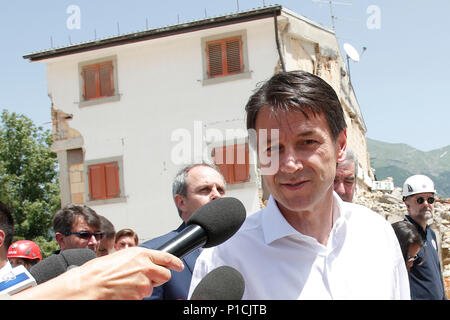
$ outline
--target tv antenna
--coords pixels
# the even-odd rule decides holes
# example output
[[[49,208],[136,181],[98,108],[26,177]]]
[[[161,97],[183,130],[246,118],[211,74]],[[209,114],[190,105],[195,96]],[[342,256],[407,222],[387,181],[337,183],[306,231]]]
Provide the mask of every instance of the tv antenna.
[[[331,20],[331,27],[334,32],[335,28],[335,23],[334,23],[337,18],[334,14],[333,11],[333,5],[352,5],[352,3],[335,1],[328,0],[330,1],[322,0],[312,0],[313,2],[318,3],[329,4]]]
[[[365,47],[363,47],[361,54],[350,44],[348,43],[344,43],[343,46],[344,50],[346,54],[347,59],[347,63],[349,78],[350,83],[351,81],[350,70],[349,59],[353,60],[355,62],[359,62],[362,55],[367,48]]]

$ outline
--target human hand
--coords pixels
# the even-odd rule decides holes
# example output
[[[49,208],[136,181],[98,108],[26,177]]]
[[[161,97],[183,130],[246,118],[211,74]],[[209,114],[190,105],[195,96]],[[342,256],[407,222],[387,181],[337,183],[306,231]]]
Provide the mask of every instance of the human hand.
[[[84,299],[92,300],[117,299],[127,300],[140,299],[151,295],[153,288],[162,284],[169,280],[171,276],[170,269],[177,271],[182,271],[184,267],[180,259],[166,252],[139,247],[131,247],[113,253],[109,255],[93,259],[78,267],[71,269],[57,277],[42,284],[19,293],[13,296],[14,299]]]

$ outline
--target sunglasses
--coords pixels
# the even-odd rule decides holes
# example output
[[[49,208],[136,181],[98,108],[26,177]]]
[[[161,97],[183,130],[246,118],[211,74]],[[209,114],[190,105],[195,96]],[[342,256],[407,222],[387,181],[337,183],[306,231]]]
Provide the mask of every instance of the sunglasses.
[[[103,232],[93,232],[93,233],[86,231],[83,231],[79,232],[67,232],[66,231],[65,236],[74,235],[84,240],[90,240],[93,235],[97,241],[99,241],[103,238],[105,233]]]
[[[416,198],[417,205],[418,204],[423,204],[425,200],[425,199],[424,197],[420,197]],[[435,199],[434,197],[428,197],[426,200],[429,203],[427,204],[432,204],[434,203]]]

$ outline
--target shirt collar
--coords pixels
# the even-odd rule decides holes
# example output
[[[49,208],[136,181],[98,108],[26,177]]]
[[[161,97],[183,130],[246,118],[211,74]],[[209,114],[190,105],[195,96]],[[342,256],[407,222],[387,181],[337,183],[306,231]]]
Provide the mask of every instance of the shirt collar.
[[[265,243],[269,244],[276,240],[293,235],[304,236],[289,224],[281,213],[274,198],[270,194],[266,207],[262,211],[262,228],[264,236]],[[343,202],[337,194],[333,190],[333,229],[337,219],[341,216],[342,204]]]
[[[1,268],[0,269],[0,283],[2,280],[3,282],[2,277],[8,273],[10,273],[12,271],[12,267],[9,261],[7,261],[5,265]]]
[[[423,237],[426,237],[427,231],[429,227],[430,226],[426,225],[426,229],[424,231],[422,227],[422,226],[419,225],[411,216],[407,215],[405,215],[405,220],[406,220],[413,224]]]

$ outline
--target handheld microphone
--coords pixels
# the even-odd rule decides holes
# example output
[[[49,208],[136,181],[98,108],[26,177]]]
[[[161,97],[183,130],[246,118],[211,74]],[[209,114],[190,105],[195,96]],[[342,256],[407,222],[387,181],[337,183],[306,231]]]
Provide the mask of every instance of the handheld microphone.
[[[244,205],[238,199],[230,197],[226,197],[213,200],[199,208],[193,213],[186,223],[187,227],[175,237],[156,249],[170,253],[181,258],[200,247],[208,248],[216,246],[224,242],[236,233],[243,223],[246,216],[246,211]]]
[[[84,248],[79,248],[75,249],[69,249],[61,251],[59,254],[54,254],[43,260],[38,263],[30,268],[30,272],[32,276],[36,279],[37,284],[40,284],[51,279],[56,277],[65,272],[73,266],[80,266],[86,262],[92,259],[96,258],[96,254],[90,249]]]
[[[243,277],[240,272],[233,268],[228,266],[221,266],[208,273],[199,283],[192,293],[190,300],[241,300],[243,296],[245,288],[245,282]]]
[[[0,293],[12,295],[32,286],[36,286],[36,282],[32,275],[28,271],[23,265],[19,265],[19,266],[12,268],[11,271],[4,274],[2,276],[0,279]]]

